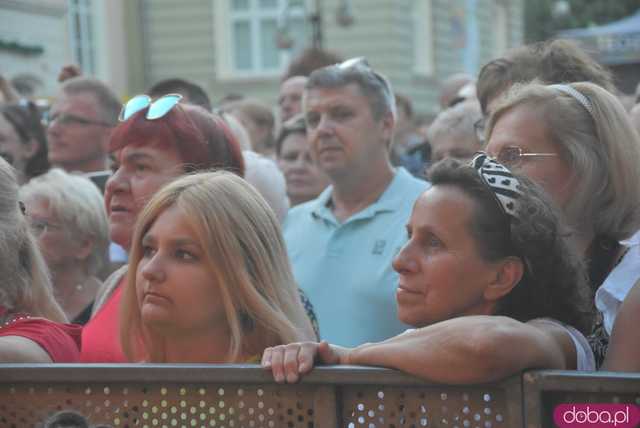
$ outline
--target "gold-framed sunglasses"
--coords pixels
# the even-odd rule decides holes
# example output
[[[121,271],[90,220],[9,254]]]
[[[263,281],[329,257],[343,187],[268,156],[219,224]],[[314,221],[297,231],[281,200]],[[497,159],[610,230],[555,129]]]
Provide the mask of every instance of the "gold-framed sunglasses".
[[[502,164],[510,168],[519,166],[523,160],[528,158],[545,157],[556,157],[559,155],[555,153],[532,153],[524,152],[521,147],[517,146],[506,146],[501,149],[496,156],[496,160]]]

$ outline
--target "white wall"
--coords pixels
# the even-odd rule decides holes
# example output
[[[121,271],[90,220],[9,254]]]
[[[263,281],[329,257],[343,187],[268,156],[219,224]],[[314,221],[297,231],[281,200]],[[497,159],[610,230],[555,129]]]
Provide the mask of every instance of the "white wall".
[[[5,50],[0,50],[0,71],[5,77],[10,78],[23,73],[29,73],[43,82],[42,96],[51,96],[55,93],[57,86],[56,78],[61,67],[69,61],[70,55],[66,35],[66,6],[64,0],[33,1],[27,0],[5,0],[0,5],[0,38],[6,42],[15,41],[23,45],[36,45],[44,47],[43,55],[24,55]]]
[[[128,87],[127,44],[127,33],[124,23],[124,10],[123,0],[101,0],[92,2],[92,10],[94,26],[94,34],[96,58],[96,77],[109,84],[114,91],[120,96],[126,96]],[[139,37],[141,34],[129,34],[130,37]]]

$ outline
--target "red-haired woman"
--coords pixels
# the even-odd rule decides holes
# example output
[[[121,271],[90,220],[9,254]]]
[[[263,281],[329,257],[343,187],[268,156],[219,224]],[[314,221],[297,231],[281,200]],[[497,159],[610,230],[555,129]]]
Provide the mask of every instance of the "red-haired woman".
[[[106,184],[105,202],[109,218],[109,229],[110,239],[127,250],[130,248],[134,227],[139,213],[146,203],[163,185],[188,172],[216,168],[229,170],[243,177],[244,165],[239,146],[221,119],[199,107],[179,103],[181,97],[177,95],[167,95],[152,102],[147,96],[136,96],[124,106],[120,119],[121,123],[114,129],[110,143],[110,150],[115,157],[114,172]],[[83,330],[81,360],[85,362],[125,362],[118,335],[120,297],[126,277],[127,266],[123,266],[108,278],[96,297],[92,318]]]

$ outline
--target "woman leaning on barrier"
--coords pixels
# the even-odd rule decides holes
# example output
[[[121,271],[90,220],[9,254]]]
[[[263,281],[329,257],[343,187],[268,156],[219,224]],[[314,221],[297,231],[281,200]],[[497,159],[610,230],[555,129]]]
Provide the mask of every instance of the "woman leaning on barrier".
[[[31,233],[22,202],[18,202],[18,185],[14,169],[5,161],[0,158],[0,362],[46,363],[57,362],[76,362],[79,357],[81,327],[73,325],[65,324],[66,320],[65,314],[55,300],[45,263],[38,249],[38,245]]]
[[[123,294],[120,315],[120,335],[124,352],[130,361],[181,363],[189,362],[216,363],[258,361],[264,348],[293,341],[314,339],[315,334],[301,302],[288,260],[278,220],[267,203],[256,190],[242,179],[228,172],[199,173],[183,177],[166,186],[153,197],[140,214],[132,241],[128,277]]]
[[[472,383],[493,381],[529,368],[546,368],[594,370],[593,355],[583,334],[590,326],[590,307],[583,264],[571,244],[557,214],[538,188],[526,179],[514,176],[504,166],[480,153],[469,166],[449,158],[437,164],[430,171],[432,186],[416,202],[407,226],[409,240],[394,260],[393,267],[399,274],[397,297],[399,319],[417,328],[379,343],[367,343],[350,350],[323,342],[297,343],[266,349],[261,364],[271,370],[277,381],[296,382],[300,374],[310,371],[314,363],[375,365],[399,369],[433,381],[451,383]]]

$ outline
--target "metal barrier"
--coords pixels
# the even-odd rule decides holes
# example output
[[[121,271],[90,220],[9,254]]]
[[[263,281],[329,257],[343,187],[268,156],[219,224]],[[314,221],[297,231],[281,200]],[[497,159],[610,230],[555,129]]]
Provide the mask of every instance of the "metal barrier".
[[[597,372],[593,373],[587,372],[547,370],[524,372],[523,377],[524,417],[527,428],[534,428],[553,427],[553,412],[557,405],[571,403],[615,403],[640,405],[640,373]]]
[[[497,384],[462,386],[431,384],[393,370],[375,368],[347,366],[317,367],[297,385],[281,385],[274,383],[270,374],[257,365],[40,365],[0,364],[0,427],[39,427],[48,416],[60,410],[75,410],[87,417],[92,424],[105,423],[115,427],[205,427],[334,428],[413,427],[482,428],[521,427],[523,422],[521,376],[515,376]]]

